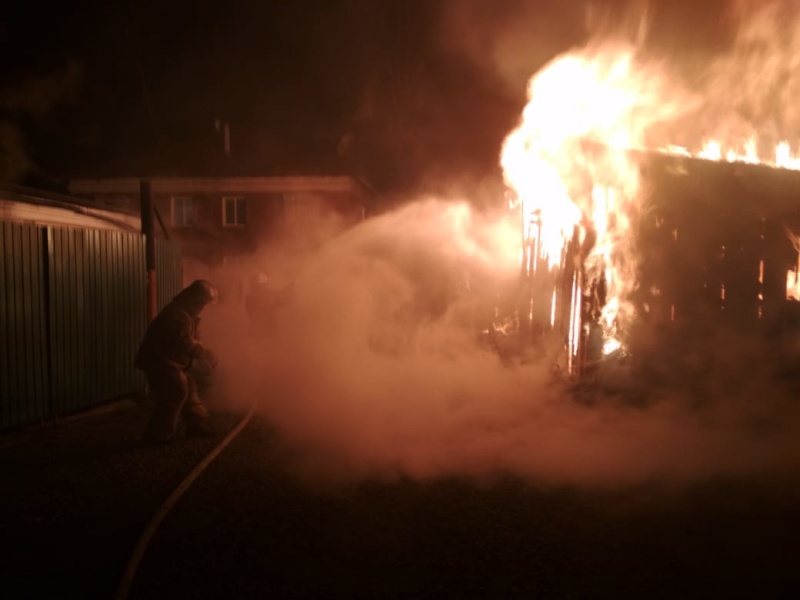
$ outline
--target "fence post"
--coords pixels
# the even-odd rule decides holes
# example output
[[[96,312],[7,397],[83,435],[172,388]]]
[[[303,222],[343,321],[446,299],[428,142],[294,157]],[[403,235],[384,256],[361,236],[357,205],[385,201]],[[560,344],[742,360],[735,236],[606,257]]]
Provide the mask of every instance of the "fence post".
[[[153,201],[150,181],[146,180],[140,180],[140,195],[141,231],[145,238],[145,258],[148,281],[147,309],[148,319],[150,322],[155,318],[157,311],[157,298],[155,260],[155,237]]]

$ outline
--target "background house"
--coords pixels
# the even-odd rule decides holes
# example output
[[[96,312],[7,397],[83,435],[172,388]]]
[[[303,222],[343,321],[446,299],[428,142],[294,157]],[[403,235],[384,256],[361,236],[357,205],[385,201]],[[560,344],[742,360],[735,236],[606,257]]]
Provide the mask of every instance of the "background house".
[[[95,206],[138,210],[140,181],[150,181],[159,234],[179,242],[183,253],[185,280],[201,274],[207,269],[250,262],[255,270],[260,267],[252,261],[271,252],[301,253],[310,251],[343,230],[364,219],[371,211],[376,198],[375,190],[364,179],[352,173],[343,158],[333,151],[321,155],[307,151],[282,151],[273,145],[265,147],[243,142],[235,153],[231,150],[230,129],[223,123],[219,136],[162,147],[143,155],[92,167],[72,176],[69,182],[70,193],[89,201]]]
[[[180,242],[185,257],[213,265],[238,256],[251,254],[266,245],[281,243],[294,247],[312,247],[331,235],[365,218],[368,212],[373,194],[370,188],[360,180],[348,175],[230,176],[204,177],[175,176],[169,177],[117,177],[71,180],[70,189],[73,194],[91,200],[97,207],[138,208],[141,179],[150,180],[160,230],[163,235]]]

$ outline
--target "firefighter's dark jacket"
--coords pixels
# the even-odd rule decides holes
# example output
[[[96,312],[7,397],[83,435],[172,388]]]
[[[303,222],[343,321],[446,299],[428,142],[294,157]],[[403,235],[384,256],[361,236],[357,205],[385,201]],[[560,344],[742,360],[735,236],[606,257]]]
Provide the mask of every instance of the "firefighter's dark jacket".
[[[135,367],[143,371],[166,368],[188,369],[194,360],[203,358],[206,352],[205,348],[197,338],[197,329],[200,319],[185,308],[179,300],[173,300],[156,317],[149,325],[134,361]]]

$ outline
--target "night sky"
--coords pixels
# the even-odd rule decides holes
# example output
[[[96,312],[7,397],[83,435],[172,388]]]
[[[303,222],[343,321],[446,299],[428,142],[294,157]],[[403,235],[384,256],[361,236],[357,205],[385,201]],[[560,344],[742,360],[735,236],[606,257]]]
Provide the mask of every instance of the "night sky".
[[[586,40],[593,26],[621,22],[620,2],[593,2],[597,9],[588,12],[585,0],[298,0],[294,1],[244,0],[182,2],[123,0],[116,2],[82,2],[77,9],[69,4],[19,3],[9,9],[0,28],[0,146],[3,180],[44,183],[65,178],[73,169],[175,143],[214,137],[214,119],[230,121],[234,146],[257,139],[250,147],[285,147],[309,157],[335,155],[344,134],[352,134],[348,155],[382,192],[411,192],[458,180],[476,182],[496,174],[501,141],[516,122],[525,101],[525,81],[550,58]],[[700,55],[725,42],[725,1],[651,2],[651,49],[669,55]]]

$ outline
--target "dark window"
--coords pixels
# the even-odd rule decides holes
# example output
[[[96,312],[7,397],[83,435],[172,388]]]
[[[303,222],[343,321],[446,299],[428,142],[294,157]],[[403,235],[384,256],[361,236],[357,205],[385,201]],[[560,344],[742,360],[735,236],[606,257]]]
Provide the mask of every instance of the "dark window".
[[[193,226],[196,222],[196,213],[193,198],[189,196],[176,196],[172,198],[172,222],[175,227],[188,227]]]
[[[240,227],[246,225],[247,218],[246,203],[246,199],[242,197],[227,196],[223,198],[223,225],[229,227]]]

